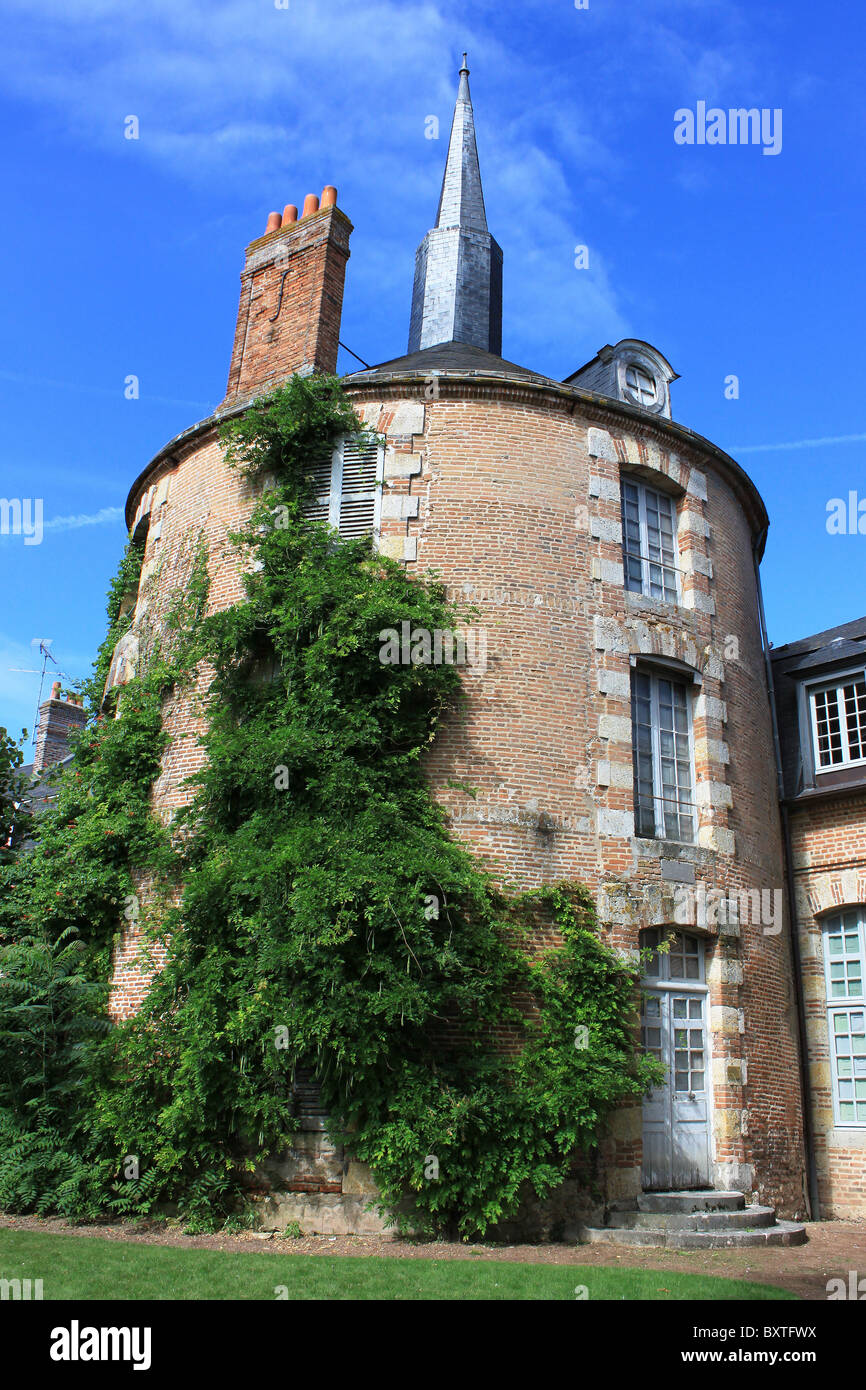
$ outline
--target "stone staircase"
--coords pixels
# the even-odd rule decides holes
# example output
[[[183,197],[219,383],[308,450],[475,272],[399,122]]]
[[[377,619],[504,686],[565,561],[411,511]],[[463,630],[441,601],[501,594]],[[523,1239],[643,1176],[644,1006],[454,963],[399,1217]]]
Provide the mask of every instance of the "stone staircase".
[[[580,1242],[683,1249],[740,1248],[754,1246],[793,1246],[806,1242],[806,1228],[800,1223],[776,1219],[774,1208],[747,1204],[743,1192],[703,1191],[642,1193],[633,1205],[613,1204],[603,1227],[580,1227]]]

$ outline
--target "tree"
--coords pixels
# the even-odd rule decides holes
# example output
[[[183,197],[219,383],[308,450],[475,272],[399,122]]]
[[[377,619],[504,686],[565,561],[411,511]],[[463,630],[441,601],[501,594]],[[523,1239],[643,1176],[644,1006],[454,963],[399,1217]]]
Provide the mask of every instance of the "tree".
[[[31,817],[25,806],[26,782],[18,770],[23,762],[22,745],[27,736],[27,731],[23,729],[20,739],[16,741],[4,727],[0,726],[0,862],[8,862],[27,835],[31,824]]]

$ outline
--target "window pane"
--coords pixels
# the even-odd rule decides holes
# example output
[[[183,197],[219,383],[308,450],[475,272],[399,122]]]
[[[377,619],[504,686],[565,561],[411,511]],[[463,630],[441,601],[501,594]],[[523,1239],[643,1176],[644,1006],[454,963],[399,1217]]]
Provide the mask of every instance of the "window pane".
[[[676,603],[678,599],[676,576],[677,555],[676,546],[676,511],[673,499],[642,484],[623,478],[621,486],[621,508],[625,586],[629,591],[642,592],[666,602]]]
[[[841,738],[841,731],[838,712],[837,695],[835,690],[817,691],[813,694],[818,745],[818,759],[820,767],[829,766],[843,761]]]
[[[866,681],[859,680],[843,686],[849,761],[866,757],[866,685]]]

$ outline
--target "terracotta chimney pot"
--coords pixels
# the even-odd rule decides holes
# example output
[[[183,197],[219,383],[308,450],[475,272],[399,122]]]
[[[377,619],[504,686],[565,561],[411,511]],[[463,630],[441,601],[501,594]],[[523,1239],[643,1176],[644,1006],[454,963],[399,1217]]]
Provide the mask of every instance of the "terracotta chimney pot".
[[[328,184],[322,191],[320,207],[322,209],[328,208],[336,205],[337,201],[337,188]]]
[[[282,219],[280,213],[274,211],[269,214],[267,222],[265,234],[278,230],[282,224]]]
[[[282,225],[285,226],[297,222],[298,218],[298,208],[294,205],[286,205],[283,212],[282,219]]]
[[[315,213],[319,210],[319,200],[316,194],[308,194],[305,198],[302,217],[306,217]]]

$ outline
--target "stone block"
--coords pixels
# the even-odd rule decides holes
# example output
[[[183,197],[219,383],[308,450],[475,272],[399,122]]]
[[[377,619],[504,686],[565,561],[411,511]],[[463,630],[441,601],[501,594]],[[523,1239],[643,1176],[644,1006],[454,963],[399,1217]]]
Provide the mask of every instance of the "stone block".
[[[384,467],[384,477],[386,481],[390,479],[404,479],[420,474],[422,467],[422,455],[418,453],[403,452],[389,448],[385,450]]]
[[[706,475],[693,467],[689,472],[686,488],[686,492],[691,496],[701,501],[707,501],[707,490]]]
[[[622,545],[622,523],[618,520],[596,516],[590,516],[590,533],[593,538],[618,545]]]
[[[396,519],[417,518],[419,509],[419,498],[400,494],[390,494],[385,493],[382,498],[381,507],[381,519]]]
[[[691,884],[695,884],[695,870],[693,864],[675,859],[664,858],[661,862],[661,876],[664,881]]]
[[[599,717],[598,727],[599,737],[626,744],[631,743],[632,733],[632,726],[630,718],[608,714],[604,714]]]
[[[624,584],[624,568],[622,564],[595,557],[591,558],[591,576],[593,580],[600,581],[613,585],[618,588],[622,588]]]
[[[602,669],[597,672],[597,683],[599,692],[618,699],[630,699],[630,680],[628,672],[615,671],[607,669]]]
[[[594,620],[594,645],[598,650],[629,653],[629,641],[619,624],[613,619],[604,618],[597,616]]]
[[[610,434],[602,429],[592,427],[587,430],[587,450],[590,456],[604,459],[613,462],[617,462],[617,455]]]
[[[699,827],[698,839],[699,845],[703,848],[708,849],[727,856],[733,856],[735,852],[735,837],[732,831],[710,825],[703,825]]]
[[[711,615],[715,614],[716,608],[715,601],[712,596],[698,589],[691,588],[684,591],[682,597],[682,606],[687,610],[706,613]]]
[[[596,813],[597,831],[602,836],[620,838],[632,838],[634,834],[634,816],[632,812],[599,808]]]
[[[398,404],[394,410],[392,419],[387,428],[388,435],[402,437],[424,434],[425,408],[422,402],[411,401]]]
[[[732,807],[732,791],[728,784],[708,779],[703,779],[697,782],[695,793],[697,805],[701,807],[711,807],[715,809],[726,809]]]

